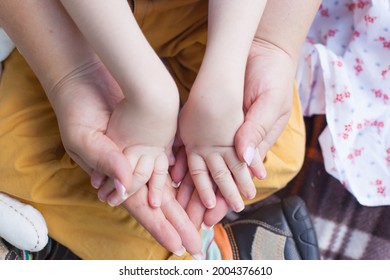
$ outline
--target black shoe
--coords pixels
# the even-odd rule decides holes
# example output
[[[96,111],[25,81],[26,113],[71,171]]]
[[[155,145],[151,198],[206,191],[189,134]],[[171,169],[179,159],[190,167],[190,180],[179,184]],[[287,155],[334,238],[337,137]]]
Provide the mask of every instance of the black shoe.
[[[263,259],[274,260],[278,259],[295,260],[315,260],[320,259],[320,255],[315,231],[312,222],[305,204],[303,200],[296,196],[292,196],[283,199],[279,202],[258,208],[255,212],[248,214],[232,222],[224,223],[223,225],[227,233],[233,249],[233,258],[242,260]]]

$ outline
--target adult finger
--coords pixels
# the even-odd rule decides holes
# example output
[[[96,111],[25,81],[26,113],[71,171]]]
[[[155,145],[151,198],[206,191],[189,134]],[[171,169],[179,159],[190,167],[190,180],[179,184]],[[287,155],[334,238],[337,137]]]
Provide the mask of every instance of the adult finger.
[[[148,190],[146,186],[139,190],[125,201],[122,204],[132,215],[163,247],[177,255],[180,256],[185,253],[185,249],[182,243],[182,240],[180,235],[172,224],[167,218],[165,214],[163,213],[161,208],[151,208],[147,202],[148,196]]]
[[[204,227],[209,228],[213,227],[214,225],[218,223],[225,217],[227,213],[230,208],[226,201],[219,190],[217,190],[216,195],[216,206],[212,209],[207,209],[205,213],[204,212],[203,223]]]
[[[166,190],[161,208],[166,218],[173,226],[180,236],[184,247],[190,253],[196,258],[200,258],[202,247],[201,237],[200,236],[198,230],[191,221],[186,212],[180,205],[173,195],[170,195],[172,190]]]
[[[89,135],[85,137],[81,136],[80,141],[85,144],[82,149],[72,148],[78,146],[75,144],[71,144],[67,145],[67,150],[71,157],[75,159],[82,167],[86,171],[91,174],[92,171],[117,180],[119,184],[126,189],[130,189],[131,185],[132,177],[131,167],[129,162],[123,153],[111,139],[102,133],[97,133],[92,136]]]

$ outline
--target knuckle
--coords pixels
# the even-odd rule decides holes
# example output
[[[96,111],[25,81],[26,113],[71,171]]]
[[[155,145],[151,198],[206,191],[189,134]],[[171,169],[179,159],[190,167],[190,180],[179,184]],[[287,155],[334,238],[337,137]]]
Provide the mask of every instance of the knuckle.
[[[231,167],[231,171],[234,173],[232,174],[237,173],[241,173],[247,170],[247,166],[246,163],[242,162],[239,162],[235,164]]]
[[[208,175],[208,170],[204,168],[191,168],[193,169],[189,169],[190,175],[193,177],[197,177],[205,175]]]
[[[146,172],[142,170],[138,170],[136,169],[133,174],[134,177],[138,180],[142,182],[147,182],[149,180],[149,176]]]
[[[220,169],[212,173],[212,176],[215,182],[218,184],[226,182],[226,181],[229,177],[231,174],[229,170],[227,169]]]

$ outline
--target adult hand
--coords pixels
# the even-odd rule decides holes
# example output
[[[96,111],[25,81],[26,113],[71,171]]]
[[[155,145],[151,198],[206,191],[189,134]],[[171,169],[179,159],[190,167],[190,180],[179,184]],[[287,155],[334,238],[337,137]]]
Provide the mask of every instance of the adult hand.
[[[292,100],[296,63],[293,58],[280,48],[272,43],[259,39],[255,39],[252,44],[248,58],[245,78],[244,101],[245,120],[235,135],[235,145],[237,154],[249,164],[254,175],[259,178],[265,178],[266,174],[264,166],[260,175],[255,172],[260,169],[253,167],[263,166],[263,161],[268,151],[276,141],[283,131],[289,119],[292,108]]]
[[[196,259],[200,259],[202,255],[201,251],[202,247],[202,242],[198,230],[193,224],[185,211],[176,199],[176,190],[172,186],[169,177],[163,189],[163,194],[161,206],[157,208],[151,207],[148,203],[148,189],[146,185],[140,188],[136,193],[131,196],[122,204],[134,217],[140,224],[142,224],[161,245],[168,250],[179,256],[183,254],[185,250],[191,254]]]
[[[57,117],[61,136],[65,148],[68,153],[88,174],[92,174],[94,170],[109,177],[118,179],[123,184],[130,186],[132,178],[131,165],[125,156],[115,143],[106,135],[108,124],[112,113],[114,109],[124,97],[120,88],[104,66],[99,60],[95,60],[76,69],[65,77],[53,88],[49,94],[52,105]],[[101,185],[104,176],[92,177],[92,185],[97,187]]]

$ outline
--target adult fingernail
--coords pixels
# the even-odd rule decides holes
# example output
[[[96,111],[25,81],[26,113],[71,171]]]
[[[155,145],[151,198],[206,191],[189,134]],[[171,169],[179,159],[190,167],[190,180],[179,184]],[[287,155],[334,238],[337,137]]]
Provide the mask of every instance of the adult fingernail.
[[[235,202],[235,203],[232,208],[233,208],[234,211],[237,212],[237,213],[242,211],[245,207],[244,203],[241,201],[239,202]]]
[[[108,200],[107,199],[107,203],[112,207],[115,207],[121,204],[122,202],[122,200],[116,197],[113,197]]]
[[[259,179],[265,179],[267,176],[267,174],[264,164],[261,164],[260,168],[260,172],[261,178]]]
[[[243,157],[248,166],[250,166],[254,158],[255,152],[255,147],[251,145],[249,146],[248,146],[243,155]]]
[[[186,251],[186,249],[182,246],[180,249],[174,252],[173,252],[176,256],[180,256],[179,257],[184,255]]]
[[[118,179],[114,179],[114,183],[116,191],[117,191],[121,198],[125,199],[127,197],[126,190],[124,186]]]
[[[99,174],[95,173],[94,172],[91,176],[91,184],[95,189],[99,189],[102,184],[104,179],[102,178],[104,177]]]
[[[201,228],[206,231],[213,229],[214,225],[210,226],[207,226],[204,222],[201,224]]]
[[[180,186],[181,182],[181,181],[177,183],[174,181],[173,180],[171,184],[173,188],[178,188]]]
[[[248,199],[253,199],[256,195],[256,189],[252,191],[250,191],[244,196]]]
[[[204,255],[201,253],[196,254],[192,255],[193,259],[196,260],[204,260]]]

